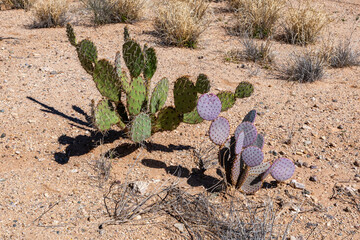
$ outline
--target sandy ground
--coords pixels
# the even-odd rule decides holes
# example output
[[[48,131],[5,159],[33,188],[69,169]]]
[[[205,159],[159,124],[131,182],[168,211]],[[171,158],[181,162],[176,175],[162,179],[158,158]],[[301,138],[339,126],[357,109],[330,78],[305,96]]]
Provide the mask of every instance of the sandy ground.
[[[153,151],[131,148],[128,139],[124,139],[116,129],[103,139],[99,134],[95,135],[86,118],[90,112],[90,102],[101,98],[91,78],[81,67],[74,48],[68,43],[64,28],[46,29],[32,29],[27,27],[31,22],[31,13],[20,10],[0,11],[0,120],[0,239],[188,239],[189,235],[174,227],[175,220],[166,220],[169,224],[122,225],[108,226],[99,231],[99,225],[109,219],[103,203],[103,195],[107,191],[108,183],[99,188],[98,172],[93,168],[94,162],[109,151],[118,155],[112,161],[111,180],[123,181],[130,168],[129,181],[141,180],[156,186],[176,180],[181,187],[190,192],[205,192],[210,182],[193,177],[190,172],[196,165],[191,151],[207,138],[206,133],[209,123],[203,123],[195,126],[183,124],[175,131],[155,134],[151,139]],[[298,206],[301,210],[288,233],[296,239],[304,239],[311,234],[310,239],[360,239],[359,155],[360,149],[360,68],[327,69],[323,79],[312,84],[299,84],[278,79],[276,70],[267,70],[256,64],[245,62],[239,64],[223,62],[225,53],[237,46],[241,48],[238,37],[228,35],[224,29],[228,18],[231,14],[219,10],[225,7],[224,3],[212,3],[210,7],[215,10],[214,21],[201,37],[198,49],[194,50],[163,46],[153,33],[152,19],[145,19],[129,26],[131,35],[142,44],[147,44],[155,48],[158,56],[158,70],[153,78],[155,82],[166,76],[172,83],[181,75],[191,75],[194,80],[199,73],[207,74],[212,84],[212,92],[223,90],[234,90],[240,81],[247,80],[254,84],[255,92],[250,98],[238,100],[232,109],[221,114],[230,120],[232,132],[248,110],[255,109],[260,113],[256,125],[260,132],[266,133],[265,157],[269,160],[275,159],[274,154],[286,156],[298,163],[293,179],[305,185],[308,194],[285,183],[271,189],[262,189],[255,195],[246,197],[237,192],[234,196],[259,201],[268,197],[276,201],[285,214],[277,224],[288,224]],[[355,20],[360,13],[360,5],[357,0],[337,1],[321,1],[334,20],[323,35],[330,35],[336,42],[352,34],[354,46],[360,47],[360,22]],[[116,50],[121,50],[124,24],[113,24],[95,28],[83,23],[75,17],[71,19],[79,39],[89,38],[97,45],[100,57],[113,61]],[[274,41],[275,64],[280,65],[287,61],[291,53],[302,48]],[[184,174],[178,179],[169,173],[180,164]],[[211,180],[220,180],[219,176],[210,171]],[[317,176],[315,182],[308,180],[313,176]],[[291,137],[291,144],[283,143]]]

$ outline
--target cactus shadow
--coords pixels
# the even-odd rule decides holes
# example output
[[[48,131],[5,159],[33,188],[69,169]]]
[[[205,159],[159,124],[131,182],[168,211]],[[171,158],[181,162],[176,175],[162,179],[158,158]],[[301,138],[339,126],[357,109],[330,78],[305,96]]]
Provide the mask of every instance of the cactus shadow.
[[[151,168],[159,169],[163,169],[169,174],[181,178],[187,178],[187,182],[190,186],[195,187],[203,186],[207,191],[212,192],[220,192],[223,190],[221,182],[222,181],[214,177],[205,174],[200,172],[194,168],[190,170],[187,168],[180,165],[173,165],[167,166],[167,164],[161,161],[153,159],[144,159],[140,162],[145,166]]]

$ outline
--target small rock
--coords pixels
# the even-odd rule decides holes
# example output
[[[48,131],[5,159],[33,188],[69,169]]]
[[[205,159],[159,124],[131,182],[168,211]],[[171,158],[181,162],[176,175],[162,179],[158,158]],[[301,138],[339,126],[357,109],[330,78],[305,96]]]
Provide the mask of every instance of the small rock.
[[[72,169],[71,172],[73,173],[77,173],[78,171],[78,169]]]
[[[184,224],[180,223],[175,223],[174,226],[175,227],[181,232],[184,232]]]
[[[305,184],[297,182],[296,180],[291,180],[290,184],[293,188],[300,189],[305,189]]]
[[[304,145],[310,145],[312,142],[309,140],[305,141],[304,140]]]
[[[294,236],[290,236],[289,240],[296,240],[298,239]]]
[[[299,160],[296,160],[294,164],[298,167],[302,167],[303,166],[303,162]]]
[[[20,153],[20,151],[15,151],[15,154],[19,155]]]
[[[313,223],[309,222],[306,224],[306,228],[311,228],[316,227],[319,225],[317,223]]]
[[[4,134],[3,132],[0,137],[1,138],[5,138],[6,136],[5,132]]]
[[[344,129],[345,128],[341,125],[340,125],[336,128],[340,129]]]
[[[286,155],[286,152],[282,151],[280,151],[279,154],[282,155]]]
[[[306,130],[311,130],[311,127],[307,125],[304,125],[300,128]]]
[[[137,220],[141,220],[142,216],[141,218],[141,215],[138,215],[133,219]]]
[[[321,136],[320,139],[325,140],[326,140],[326,137],[325,136]]]
[[[303,165],[304,167],[308,167],[308,163],[306,162],[304,162]]]
[[[3,182],[7,179],[0,179],[0,182]]]
[[[5,111],[2,109],[0,109],[0,113],[3,113]]]
[[[329,147],[336,147],[336,144],[332,142],[330,142],[329,145]]]
[[[343,210],[346,212],[351,212],[351,209],[349,207],[345,207]]]
[[[276,156],[279,154],[274,150],[273,149],[272,153],[275,157]]]
[[[317,166],[316,165],[312,165],[311,164],[310,169],[317,169]]]
[[[134,182],[129,184],[129,188],[130,186],[134,191],[139,193],[139,194],[143,195],[145,194],[147,189],[149,185],[149,183],[148,182],[140,181],[136,181]]]
[[[359,167],[360,166],[359,161],[355,160],[354,162],[354,166]]]
[[[313,182],[317,182],[318,178],[317,180],[317,176],[310,176],[309,180]]]
[[[303,154],[303,152],[299,151],[298,152],[297,150],[296,155],[298,155],[302,156]]]
[[[332,99],[332,102],[338,102],[338,100],[336,99]]]

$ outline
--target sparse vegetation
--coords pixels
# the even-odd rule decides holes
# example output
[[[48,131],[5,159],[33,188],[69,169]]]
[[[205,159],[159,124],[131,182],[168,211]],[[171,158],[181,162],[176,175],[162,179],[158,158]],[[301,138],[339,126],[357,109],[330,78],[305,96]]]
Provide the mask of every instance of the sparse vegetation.
[[[315,54],[312,52],[308,51],[301,55],[297,54],[293,54],[288,62],[286,66],[284,66],[282,71],[285,78],[292,81],[297,81],[301,83],[313,82],[322,78],[324,74],[324,70],[326,63],[325,58],[319,54]]]
[[[231,0],[230,4],[235,10],[235,15],[237,20],[234,28],[233,29],[234,32],[241,35],[245,33],[249,34],[251,37],[263,39],[269,37],[272,33],[276,23],[280,16],[280,12],[284,6],[285,0]]]
[[[359,61],[360,52],[353,49],[350,40],[346,40],[348,41],[340,41],[332,50],[329,54],[329,64],[331,67],[338,68],[360,65],[360,59]]]
[[[263,64],[270,63],[273,61],[273,57],[271,49],[271,42],[269,41],[264,42],[260,43],[255,42],[253,39],[249,38],[244,38],[241,42],[244,48],[243,50],[233,50],[229,51],[226,55],[226,59],[230,61],[237,62],[244,60],[249,61],[251,61]]]
[[[306,4],[288,8],[285,12],[285,18],[283,24],[283,33],[281,37],[283,40],[289,43],[294,44],[304,45],[315,42],[317,38],[320,34],[322,29],[330,22],[329,16],[321,10],[316,9],[310,5],[308,1]]]
[[[68,8],[68,4],[69,4],[68,0],[38,0],[32,5],[31,9],[33,13],[35,19],[34,20],[33,27],[46,28],[59,26],[63,26],[65,24],[66,20],[66,15]]]
[[[92,19],[94,23],[98,25],[110,23],[130,23],[139,19],[143,16],[143,12],[146,4],[146,0],[82,0],[83,4],[92,12]]]
[[[3,0],[2,2],[6,8],[17,9],[28,9],[30,5],[30,1],[28,0]]]
[[[208,7],[209,3],[205,0],[197,0],[193,1],[189,0],[172,0],[170,1],[163,1],[158,7],[157,16],[155,20],[155,26],[156,30],[166,44],[179,46],[180,47],[196,48],[197,43],[200,36],[210,23],[209,12]]]

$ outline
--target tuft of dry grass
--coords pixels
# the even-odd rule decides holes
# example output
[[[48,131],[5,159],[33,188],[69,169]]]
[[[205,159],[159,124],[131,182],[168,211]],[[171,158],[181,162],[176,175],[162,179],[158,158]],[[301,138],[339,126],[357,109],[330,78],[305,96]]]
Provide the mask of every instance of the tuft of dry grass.
[[[328,58],[330,67],[339,68],[352,66],[356,66],[360,65],[360,59],[359,61],[360,52],[356,50],[353,49],[350,40],[346,40],[348,41],[340,41],[334,48],[333,47],[331,52],[329,52],[329,58]]]
[[[315,42],[317,38],[320,34],[322,29],[331,21],[328,15],[324,12],[315,8],[310,6],[309,2],[306,2],[304,5],[300,4],[296,7],[291,7],[287,9],[283,25],[283,32],[282,39],[287,42],[293,44],[306,45]]]
[[[313,82],[322,78],[324,74],[324,69],[326,65],[326,59],[322,56],[320,54],[308,51],[301,55],[299,54],[293,54],[293,55],[288,62],[286,66],[284,66],[282,72],[285,79],[292,81],[297,81],[301,83]]]
[[[209,4],[207,0],[172,0],[168,1],[164,1],[158,6],[157,15],[155,21],[155,28],[166,44],[179,46],[180,47],[196,48],[199,37],[210,24],[209,12],[208,8]]]
[[[244,48],[243,50],[232,50],[226,54],[226,60],[234,62],[239,62],[243,60],[255,62],[255,63],[266,64],[271,63],[273,60],[273,56],[271,48],[271,43],[269,40],[265,42],[259,43],[255,42],[253,39],[249,38],[244,38],[241,42]]]
[[[31,4],[29,0],[3,0],[2,2],[7,10],[8,8],[12,9],[23,9],[27,10],[30,6]]]
[[[284,0],[230,0],[230,5],[235,11],[236,23],[233,29],[234,33],[242,35],[242,34],[247,33],[251,37],[263,39],[272,35],[275,25],[279,18],[282,10],[284,6],[285,2]]]
[[[36,0],[31,7],[32,12],[35,19],[34,20],[33,27],[46,28],[54,27],[58,26],[62,26],[65,24],[66,20],[66,14],[68,10],[69,2],[68,0]]]
[[[82,0],[83,4],[87,8],[92,12],[93,16],[93,22],[98,25],[110,23],[130,23],[140,19],[143,15],[147,0]]]

